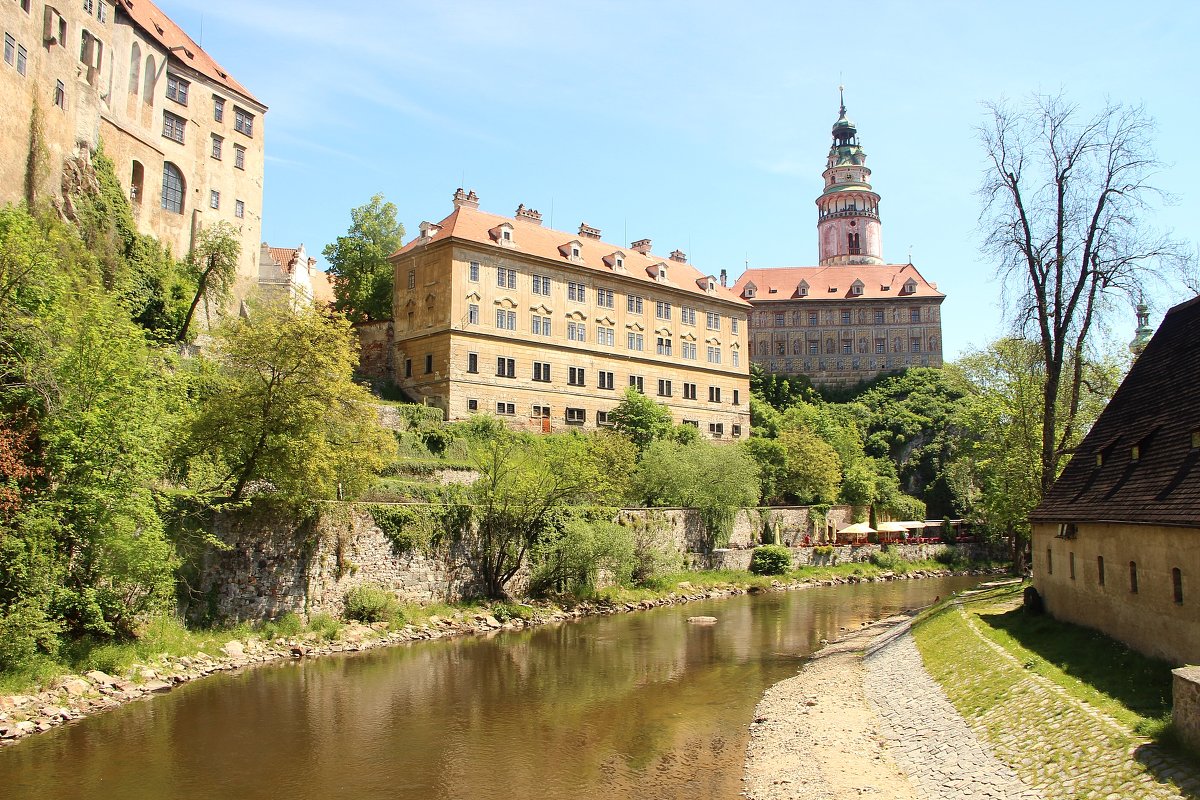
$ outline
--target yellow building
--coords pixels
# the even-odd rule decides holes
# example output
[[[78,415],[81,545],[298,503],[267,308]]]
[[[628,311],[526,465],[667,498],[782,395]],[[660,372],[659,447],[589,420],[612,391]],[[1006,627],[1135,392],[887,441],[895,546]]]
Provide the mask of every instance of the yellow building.
[[[1180,664],[1200,664],[1200,474],[1200,308],[1200,297],[1171,309],[1110,402],[1032,516],[1033,582],[1048,612],[1057,618],[1097,629],[1142,652]]]
[[[63,204],[65,164],[78,157],[85,158],[102,142],[129,194],[139,229],[170,246],[177,258],[186,255],[198,230],[222,219],[241,229],[240,294],[244,294],[258,279],[263,185],[263,105],[149,0],[72,0],[54,5],[30,0],[6,0],[0,4],[0,26],[4,33],[4,59],[0,72],[0,204],[34,198]]]
[[[459,190],[454,196],[454,212],[438,223],[422,222],[419,236],[391,257],[395,270],[393,321],[395,382],[415,399],[442,408],[452,421],[479,412],[495,413],[515,426],[544,431],[603,426],[627,386],[634,386],[668,408],[677,423],[693,424],[713,439],[735,439],[749,436],[748,359],[745,354],[748,304],[693,267],[678,250],[665,259],[652,254],[648,238],[626,247],[602,241],[599,230],[583,224],[575,234],[542,227],[540,214],[521,205],[513,218],[481,212],[477,195]]]

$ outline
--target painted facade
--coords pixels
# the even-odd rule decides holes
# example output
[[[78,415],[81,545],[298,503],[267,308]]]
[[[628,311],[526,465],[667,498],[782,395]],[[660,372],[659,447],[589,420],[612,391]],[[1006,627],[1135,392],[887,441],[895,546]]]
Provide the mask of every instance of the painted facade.
[[[1179,664],[1200,662],[1200,471],[1200,356],[1195,345],[1200,339],[1200,298],[1171,308],[1119,389],[1032,516],[1033,582],[1049,613],[1059,619],[1095,628],[1142,652]]]
[[[138,228],[170,246],[176,258],[186,255],[198,230],[223,219],[241,231],[238,295],[244,295],[258,282],[263,188],[263,118],[267,109],[149,0],[77,0],[55,6],[30,0],[5,0],[0,5],[0,24],[5,36],[5,58],[0,71],[0,179],[0,204],[34,198],[63,203],[63,162],[96,149],[101,143],[128,191]]]
[[[823,193],[817,198],[819,265],[747,269],[734,285],[733,292],[753,305],[748,345],[752,361],[768,372],[807,376],[816,386],[847,386],[913,366],[942,366],[941,304],[946,297],[911,264],[890,265],[883,259],[880,196],[872,190],[865,152],[843,102],[832,131],[833,141],[827,159]]]
[[[438,223],[421,223],[421,234],[391,258],[395,268],[392,370],[395,382],[416,400],[443,408],[451,421],[484,412],[496,414],[515,427],[544,431],[602,427],[627,386],[633,385],[669,409],[676,423],[695,424],[703,434],[724,441],[750,436],[746,313],[750,306],[721,286],[715,277],[701,274],[678,250],[665,259],[652,254],[649,239],[626,246],[602,242],[600,231],[583,223],[576,234],[544,228],[538,213],[521,205],[513,218],[481,212],[477,195],[458,190],[453,213]]]

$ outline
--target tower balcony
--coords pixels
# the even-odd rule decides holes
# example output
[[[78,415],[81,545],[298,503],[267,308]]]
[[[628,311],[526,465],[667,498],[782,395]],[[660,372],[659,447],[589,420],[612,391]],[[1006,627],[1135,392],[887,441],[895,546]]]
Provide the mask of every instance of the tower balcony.
[[[874,210],[858,209],[845,209],[843,210],[833,211],[827,212],[823,210],[819,210],[819,221],[823,221],[829,219],[852,217],[864,217],[879,221],[879,216],[878,212]]]

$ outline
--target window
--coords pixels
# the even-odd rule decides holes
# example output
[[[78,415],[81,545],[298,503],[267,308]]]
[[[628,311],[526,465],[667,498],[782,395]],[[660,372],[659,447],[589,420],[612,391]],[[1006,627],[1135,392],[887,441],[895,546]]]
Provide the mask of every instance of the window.
[[[107,18],[107,4],[102,0],[98,3],[96,17],[101,22],[105,22]]]
[[[499,377],[506,377],[511,378],[515,377],[515,359],[511,358],[497,357],[497,368],[496,375]]]
[[[784,327],[786,324],[786,317],[785,313],[774,313],[774,323],[775,327]],[[709,328],[714,327],[710,325]]]
[[[234,145],[235,157],[235,168],[243,170],[245,169],[245,159],[246,149],[239,145]]]
[[[512,242],[512,234],[511,230],[505,229],[502,232],[502,240],[505,242]]]
[[[186,107],[188,103],[188,94],[190,83],[183,79],[168,73],[167,80],[167,90],[166,94],[167,98],[176,102]]]
[[[682,305],[681,310],[681,323],[687,325],[696,325],[696,309]]]
[[[210,208],[215,209],[220,209],[220,192],[216,190],[210,190]]]
[[[1130,592],[1135,594],[1138,593],[1138,579],[1136,562],[1130,560],[1129,565],[1129,570]]]
[[[515,404],[510,402],[497,402],[496,407],[496,412],[498,415],[511,416],[515,415]]]
[[[708,346],[706,349],[707,351],[707,359],[709,363],[720,364],[721,362],[721,347]]]
[[[631,295],[627,297],[627,313],[642,314],[643,312],[643,299],[641,296]]]
[[[433,370],[433,354],[425,354],[425,374],[432,374]]]
[[[405,378],[412,378],[412,359],[406,359],[404,363],[404,368]]]
[[[672,339],[664,337],[657,337],[656,342],[656,353],[659,355],[663,355],[668,356],[672,355]]]
[[[584,424],[586,417],[586,411],[582,408],[566,408],[566,420],[567,424],[581,425]]]
[[[551,293],[551,282],[550,277],[534,274],[532,281],[532,293],[536,295],[549,296]]]
[[[631,375],[629,379],[629,385],[635,388],[640,393],[644,393],[644,381],[643,377]]]
[[[235,218],[244,218],[245,210],[245,206],[244,201],[240,200],[235,200]]]
[[[253,136],[254,116],[248,112],[235,106],[235,130],[248,136]]]
[[[808,355],[819,355],[819,340],[814,339],[808,341]]]
[[[511,310],[496,309],[496,328],[503,330],[516,330],[516,312]]]
[[[1052,575],[1053,573],[1053,561],[1052,552],[1051,548],[1047,548],[1046,552],[1047,574]]]
[[[586,324],[582,322],[568,321],[567,326],[567,337],[569,341],[582,342],[586,342]]]
[[[693,360],[697,359],[697,344],[693,342],[687,342],[685,341],[681,343],[681,354],[683,358]]]
[[[731,320],[731,334],[738,335],[740,331],[740,320],[734,316]]]
[[[918,337],[910,337],[910,352],[917,353],[921,352],[921,339]]]
[[[740,424],[731,424],[731,436],[735,438],[740,438],[742,428]]]
[[[671,318],[671,304],[668,302],[660,301],[656,301],[656,305],[655,314],[657,319],[670,320]]]
[[[715,312],[706,312],[706,325],[708,330],[720,330],[720,315]]]
[[[697,386],[693,383],[685,383],[683,385],[683,393],[684,399],[697,400]]]
[[[480,262],[472,261],[469,265],[469,273],[468,277],[471,282],[478,282],[480,274]]]
[[[596,411],[596,422],[597,426],[610,426],[614,423],[610,422],[609,411]]]
[[[817,312],[809,312],[808,317],[808,325],[811,327],[819,325],[819,316]]]
[[[740,351],[736,349],[731,351],[731,362],[733,367],[740,367]],[[797,347],[799,346],[799,342],[797,342]]]
[[[479,324],[480,314],[479,304],[468,304],[468,324],[475,325]]]
[[[719,438],[723,436],[724,428],[723,423],[709,423],[709,429],[710,435],[714,438]]]
[[[683,419],[682,422],[683,425],[687,425],[699,429],[699,422],[695,420],[687,419]]]
[[[709,402],[714,403],[721,403],[721,387],[711,386],[709,388]]]
[[[4,42],[4,59],[5,63],[11,66],[15,64],[16,47],[16,43],[14,38],[11,34],[5,33]]]
[[[597,288],[596,291],[596,303],[598,307],[613,308],[614,306],[614,292],[610,289]]]
[[[549,362],[533,362],[533,380],[541,382],[550,382],[551,379],[550,366]]]
[[[597,344],[603,345],[611,347],[615,347],[615,329],[609,327],[599,326],[597,329]]]
[[[627,335],[627,348],[631,350],[640,351],[644,350],[644,339],[643,334],[630,332]]]
[[[161,207],[173,213],[182,214],[184,207],[184,180],[181,172],[173,163],[165,162],[163,170],[163,180],[161,198]]]
[[[552,328],[551,317],[547,316],[533,315],[533,321],[532,330],[534,334],[548,337],[552,335]]]
[[[467,399],[467,405],[468,411],[474,412],[478,411],[478,399]]]
[[[66,100],[65,86],[62,80],[57,80],[54,95],[54,105],[65,110]]]
[[[885,323],[885,314],[883,310],[874,310],[874,324],[881,325]]]
[[[875,354],[886,354],[886,338],[877,338],[874,340]]]
[[[84,12],[90,15],[93,13],[94,0],[84,0],[83,4]]]
[[[508,269],[500,267],[497,270],[497,286],[501,288],[516,289],[516,271],[513,269]]]
[[[658,379],[657,384],[657,392],[658,396],[667,397],[672,396],[672,384],[671,380],[662,379]]]
[[[598,374],[598,388],[610,390],[614,388],[614,373],[610,371],[600,371]]]
[[[568,282],[568,300],[573,302],[586,303],[586,286],[582,283],[572,282]]]
[[[478,353],[468,352],[467,369],[467,373],[478,374]]]
[[[848,233],[848,253],[851,255],[857,255],[861,253],[860,238],[860,234],[856,233]]]
[[[214,121],[219,122],[223,121],[225,100],[224,99],[214,95],[213,98],[213,117]]]
[[[842,354],[853,354],[853,339],[842,339],[842,351],[841,349]]]
[[[583,368],[571,366],[569,370],[568,384],[575,386],[585,386],[585,369]]]
[[[842,325],[847,325],[851,324],[852,320],[852,315],[850,311],[842,311],[840,317]]]
[[[1099,586],[1103,587],[1105,584],[1105,565],[1103,556],[1097,556],[1098,582]]]
[[[736,406],[740,404],[740,390],[734,388],[733,393],[732,404]]]
[[[1069,553],[1069,576],[1071,580],[1076,580],[1075,565],[1075,555],[1073,551]]]
[[[913,323],[917,323],[921,322],[921,311],[919,307],[915,307],[910,310],[910,321]]]
[[[22,45],[17,45],[17,52],[16,69],[19,75],[24,76],[27,74],[27,49]],[[65,105],[65,94],[64,96],[63,102]]]
[[[1183,592],[1182,573],[1180,568],[1173,568],[1172,571],[1173,598],[1175,603],[1181,605],[1183,604]]]
[[[409,270],[407,274],[407,288],[411,290],[415,289],[416,281],[416,270]]]
[[[162,136],[180,143],[184,143],[184,133],[186,122],[183,118],[176,115],[168,111],[164,111]]]

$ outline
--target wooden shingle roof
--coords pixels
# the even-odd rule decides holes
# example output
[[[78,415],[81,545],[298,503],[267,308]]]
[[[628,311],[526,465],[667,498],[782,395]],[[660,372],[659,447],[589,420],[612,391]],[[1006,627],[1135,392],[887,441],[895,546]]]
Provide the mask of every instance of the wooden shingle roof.
[[[1031,515],[1031,520],[1060,522],[1103,521],[1200,527],[1200,425],[1200,297],[1173,307],[1056,482]]]

